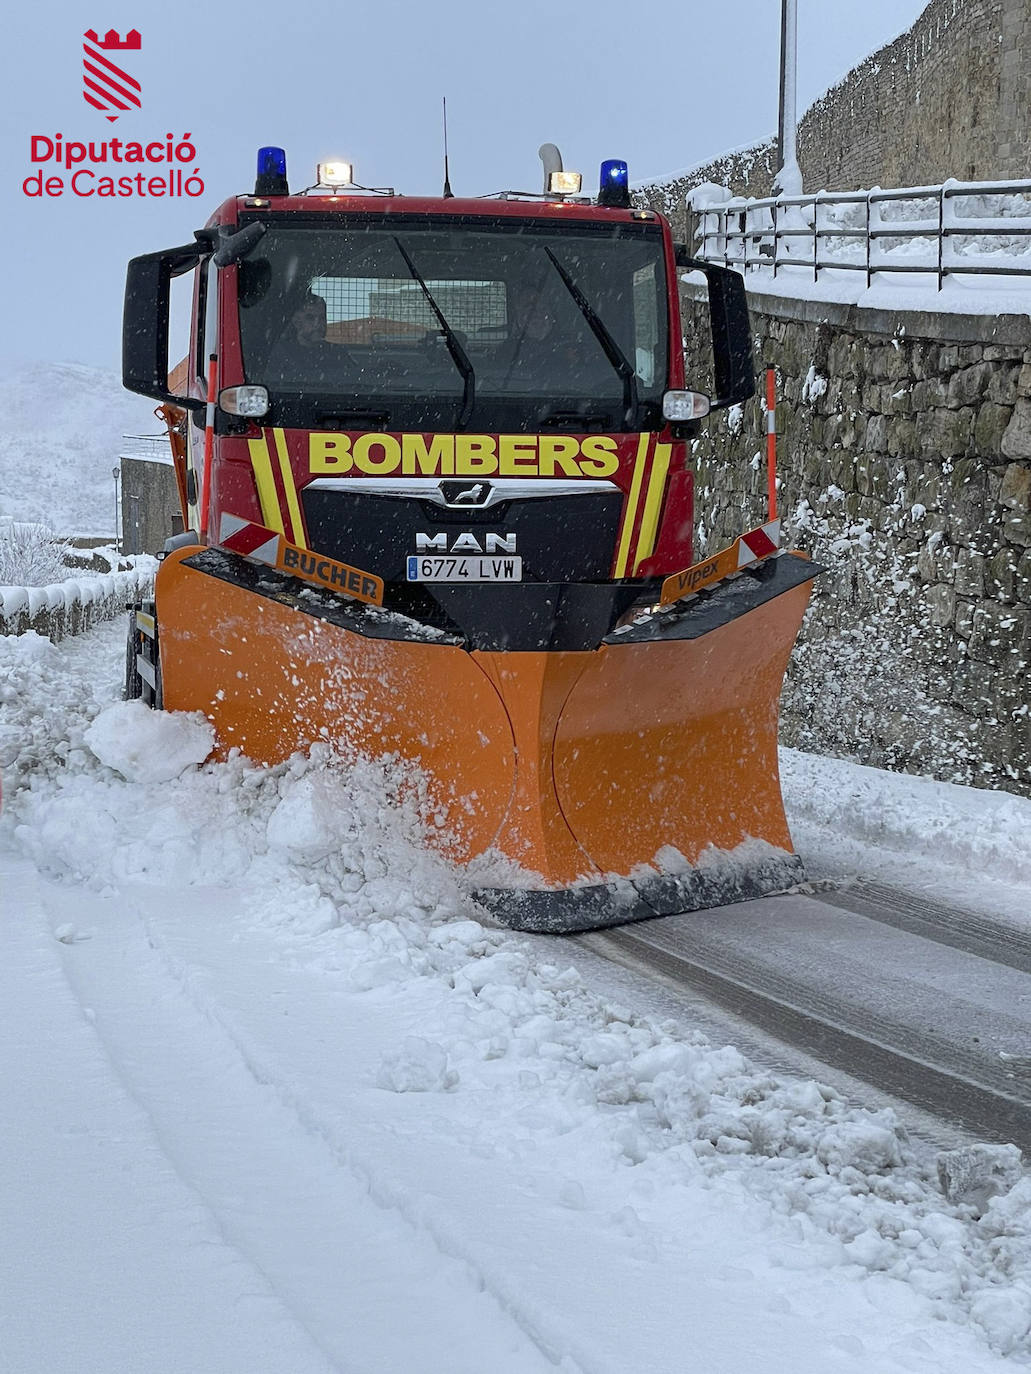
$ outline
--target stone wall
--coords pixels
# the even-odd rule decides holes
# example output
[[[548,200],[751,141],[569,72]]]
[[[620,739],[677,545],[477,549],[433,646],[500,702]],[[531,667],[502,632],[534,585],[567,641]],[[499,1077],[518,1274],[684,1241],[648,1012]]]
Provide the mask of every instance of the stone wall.
[[[0,587],[0,635],[18,635],[33,631],[55,642],[84,632],[96,624],[123,614],[128,604],[151,594],[156,564],[151,560],[139,560],[132,569],[115,571],[88,578],[73,578],[43,587]]]
[[[1031,178],[1027,112],[1031,101],[1031,7],[1026,0],[932,0],[910,30],[857,66],[801,116],[798,133],[799,161],[806,191],[937,184],[951,177],[966,181]],[[730,188],[735,195],[769,195],[776,168],[776,143],[767,141],[746,150],[723,156],[680,176],[638,189],[640,203],[680,217],[687,190],[708,181]]]
[[[688,191],[697,186],[710,183],[731,189],[735,195],[745,195],[760,198],[771,194],[773,179],[777,169],[777,147],[775,138],[723,156],[668,181],[652,183],[634,189],[634,200],[640,205],[663,213],[671,221],[675,237],[682,241],[687,232],[685,199]]]
[[[1016,10],[1026,12],[1026,0],[932,0],[910,30],[859,65],[809,109],[799,126],[799,160],[806,190],[843,190],[878,185],[888,187],[941,183],[944,179],[983,180],[1029,176],[1028,146],[1014,147],[1014,119],[1024,123],[1023,112],[1010,104],[1020,79],[1011,80],[1004,99],[1002,77],[1004,60],[1015,77],[1022,69],[1025,83],[1031,75],[1031,36],[1021,27],[1008,26],[1009,48],[1002,44],[1003,26]]]
[[[1031,794],[1031,321],[1025,316],[884,315],[847,306],[752,297],[757,360],[777,366],[781,504],[791,546],[804,548],[825,566],[789,674],[783,706],[783,741],[809,750],[855,757],[862,762]],[[705,536],[698,557],[765,518],[764,418],[757,398],[743,408],[714,418],[695,446],[696,511]],[[695,346],[691,382],[706,382],[708,342],[705,309],[685,286],[685,322]]]

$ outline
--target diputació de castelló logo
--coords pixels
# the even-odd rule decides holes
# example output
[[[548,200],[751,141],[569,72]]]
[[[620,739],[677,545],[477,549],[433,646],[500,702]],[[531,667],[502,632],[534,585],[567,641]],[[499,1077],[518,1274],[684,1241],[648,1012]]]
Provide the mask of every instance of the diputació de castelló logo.
[[[100,39],[94,30],[86,30],[83,41],[83,92],[85,101],[103,113],[109,121],[114,122],[122,112],[141,107],[142,88],[139,81],[108,55],[114,53],[140,52],[142,44],[139,30],[131,29],[122,40],[113,28]]]
[[[23,179],[22,194],[35,199],[55,199],[69,193],[81,199],[192,197],[203,196],[205,188],[196,159],[198,154],[190,131],[177,136],[170,132],[149,139],[69,137],[60,132],[30,135],[30,161],[35,169]],[[131,28],[123,37],[112,28],[101,37],[91,28],[82,37],[82,91],[85,102],[110,122],[141,114],[143,89],[137,73],[127,70],[144,50],[141,32]]]

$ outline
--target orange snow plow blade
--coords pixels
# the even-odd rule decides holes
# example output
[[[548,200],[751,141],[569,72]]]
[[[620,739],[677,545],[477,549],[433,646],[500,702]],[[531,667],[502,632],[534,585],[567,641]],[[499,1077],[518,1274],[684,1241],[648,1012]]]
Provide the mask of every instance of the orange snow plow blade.
[[[784,671],[807,603],[814,566],[791,554],[771,559],[753,576],[736,578],[704,601],[642,618],[587,651],[506,651],[473,649],[461,638],[312,587],[298,597],[294,581],[216,550],[187,547],[170,554],[161,564],[156,587],[164,707],[205,713],[215,726],[219,757],[236,747],[256,761],[273,764],[321,740],[370,756],[397,755],[421,768],[435,811],[447,815],[429,842],[485,879],[474,892],[500,921],[521,929],[567,931],[716,905],[784,888],[800,878],[780,797],[776,746],[778,701]]]

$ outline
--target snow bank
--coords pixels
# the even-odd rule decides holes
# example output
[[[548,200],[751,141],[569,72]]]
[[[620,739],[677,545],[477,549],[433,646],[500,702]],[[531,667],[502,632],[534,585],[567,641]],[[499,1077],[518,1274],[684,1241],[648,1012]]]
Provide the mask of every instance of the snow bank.
[[[981,874],[1031,888],[1031,800],[1005,792],[981,790],[906,774],[893,774],[860,764],[782,749],[780,753],[782,785],[791,822],[813,822],[822,828],[883,849],[944,864],[960,873]]]

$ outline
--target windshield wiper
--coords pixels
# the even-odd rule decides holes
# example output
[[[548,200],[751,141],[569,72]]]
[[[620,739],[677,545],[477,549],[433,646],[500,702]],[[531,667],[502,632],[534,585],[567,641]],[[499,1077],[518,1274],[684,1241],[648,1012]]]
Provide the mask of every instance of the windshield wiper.
[[[630,430],[636,430],[640,405],[636,372],[612,335],[572,277],[559,261],[551,249],[545,245],[544,250],[555,268],[623,384],[624,414],[625,422]]]
[[[462,403],[455,424],[456,430],[463,430],[468,423],[472,413],[475,397],[475,374],[471,363],[456,333],[441,311],[426,282],[399,238],[393,235],[395,244],[403,257],[413,278],[417,282],[436,317],[444,335],[449,352],[462,377],[464,386]]]

